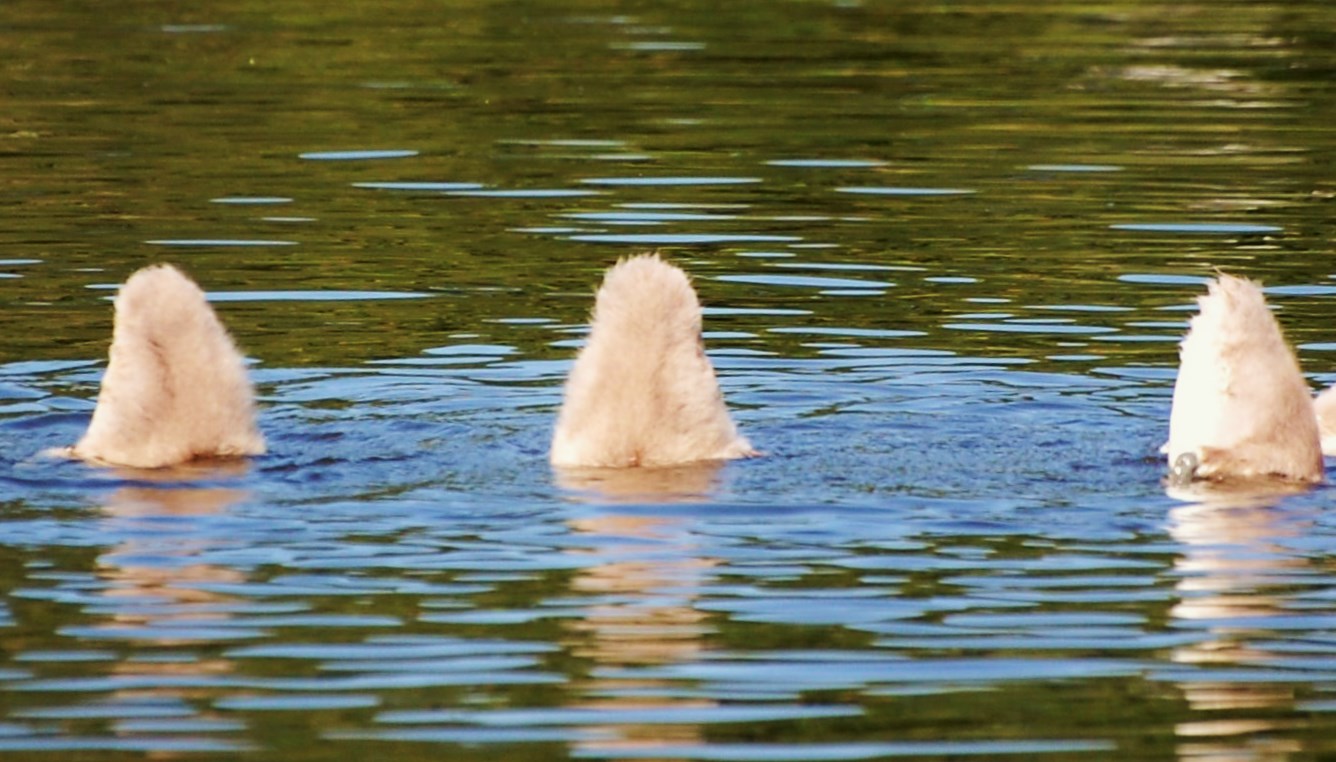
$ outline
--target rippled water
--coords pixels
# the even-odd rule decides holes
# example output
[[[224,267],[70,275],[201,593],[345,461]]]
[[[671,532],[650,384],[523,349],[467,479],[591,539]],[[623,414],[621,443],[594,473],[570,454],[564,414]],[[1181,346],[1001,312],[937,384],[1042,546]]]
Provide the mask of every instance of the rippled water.
[[[1217,268],[1262,279],[1315,387],[1332,382],[1334,42],[1329,4],[686,3],[672,9],[590,3],[223,4],[192,10],[149,4],[113,17],[80,3],[18,1],[0,14],[6,110],[1,116],[0,300],[9,326],[0,342],[0,748],[9,759],[245,755],[257,759],[504,759],[855,760],[900,757],[1310,759],[1336,754],[1336,532],[1331,489],[1202,505],[1164,494],[1161,457],[1178,341],[1202,285]],[[560,391],[601,270],[620,256],[653,247],[691,273],[706,305],[707,344],[740,425],[765,458],[667,471],[550,473],[545,455]],[[200,280],[254,363],[271,453],[248,464],[123,473],[37,457],[78,437],[90,415],[109,336],[111,290],[138,265],[174,260]]]

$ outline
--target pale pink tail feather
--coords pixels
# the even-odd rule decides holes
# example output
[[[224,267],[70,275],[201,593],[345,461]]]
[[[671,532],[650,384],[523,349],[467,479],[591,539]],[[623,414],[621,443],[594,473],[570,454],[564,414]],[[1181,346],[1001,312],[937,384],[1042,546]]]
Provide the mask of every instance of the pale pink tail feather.
[[[756,454],[747,439],[739,434],[725,405],[713,368],[704,352],[701,337],[702,318],[698,298],[685,273],[652,254],[625,258],[607,272],[596,297],[589,336],[567,379],[564,400],[554,432],[550,456],[553,465],[575,467],[669,466],[699,461],[746,457]]]
[[[196,284],[171,265],[157,265],[138,270],[123,285],[115,298],[115,323],[109,363],[102,380],[97,405],[86,433],[66,454],[96,463],[142,468],[159,468],[200,458],[233,457],[263,454],[266,445],[257,427],[254,394],[242,356]]]

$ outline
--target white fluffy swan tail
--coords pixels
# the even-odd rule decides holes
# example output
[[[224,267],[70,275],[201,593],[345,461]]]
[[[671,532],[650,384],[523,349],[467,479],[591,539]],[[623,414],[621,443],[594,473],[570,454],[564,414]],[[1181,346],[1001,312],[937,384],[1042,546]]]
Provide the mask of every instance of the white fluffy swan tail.
[[[143,468],[164,467],[198,458],[255,455],[265,452],[264,439],[256,427],[254,394],[242,357],[197,285],[173,266],[159,264],[136,271],[120,289],[115,300],[115,323],[109,361],[89,428],[69,454],[92,462]]]
[[[1275,477],[1314,483],[1323,479],[1323,462],[1314,404],[1308,386],[1257,283],[1222,274],[1198,301],[1201,310],[1192,320],[1180,350],[1180,367],[1174,389],[1167,454],[1171,468],[1181,461],[1192,465],[1197,478],[1217,479],[1228,478]]]
[[[564,399],[552,440],[551,461],[556,466],[586,467],[666,466],[705,460],[721,460],[755,455],[748,441],[739,434],[728,413],[712,365],[702,349],[700,304],[686,274],[652,254],[625,258],[608,271],[597,294],[587,344],[579,354],[567,380]]]

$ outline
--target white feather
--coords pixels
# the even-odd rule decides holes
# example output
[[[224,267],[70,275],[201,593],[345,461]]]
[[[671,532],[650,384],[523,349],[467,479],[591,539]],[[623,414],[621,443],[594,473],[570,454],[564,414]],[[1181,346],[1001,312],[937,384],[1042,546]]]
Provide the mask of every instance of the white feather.
[[[701,337],[701,311],[697,297],[685,273],[654,255],[642,255],[622,260],[608,271],[597,294],[587,344],[579,354],[567,380],[564,400],[552,439],[551,458],[553,465],[595,467],[668,466],[698,461],[738,458],[755,454],[747,440],[738,433],[727,411],[712,365],[704,353]]]
[[[1167,454],[1171,467],[1181,455],[1190,454],[1198,460],[1197,477],[1209,479],[1263,477],[1269,476],[1314,483],[1323,479],[1323,461],[1313,400],[1297,362],[1256,283],[1222,274],[1198,301],[1200,307],[1181,346],[1179,371],[1174,389]]]
[[[154,469],[206,457],[231,457],[262,454],[266,447],[255,422],[254,393],[242,357],[197,285],[172,266],[162,265],[140,269],[125,282],[115,299],[115,323],[109,361],[89,428],[69,454],[97,463]]]
[[[1318,420],[1322,451],[1326,455],[1336,455],[1336,385],[1322,392],[1315,399],[1314,403]]]

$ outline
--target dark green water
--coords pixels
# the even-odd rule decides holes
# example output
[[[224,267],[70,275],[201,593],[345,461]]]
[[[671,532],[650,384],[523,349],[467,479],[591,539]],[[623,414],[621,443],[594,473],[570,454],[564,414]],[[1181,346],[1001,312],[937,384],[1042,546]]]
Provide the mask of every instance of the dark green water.
[[[0,514],[0,748],[8,758],[496,759],[849,760],[896,758],[1303,760],[1336,754],[1336,529],[1329,486],[1259,505],[1202,507],[1167,498],[1160,483],[1176,345],[1203,281],[1219,269],[1262,280],[1315,388],[1335,381],[1336,9],[1326,3],[775,2],[724,4],[482,2],[106,4],[19,0],[0,9]],[[663,477],[676,499],[615,501],[573,489],[548,471],[545,454],[561,386],[601,271],[622,255],[654,248],[691,273],[707,307],[707,342],[741,428],[768,457]],[[72,443],[87,424],[110,332],[112,289],[136,267],[175,261],[201,282],[254,364],[271,453],[234,473],[204,471],[158,480],[35,457],[44,448]]]

